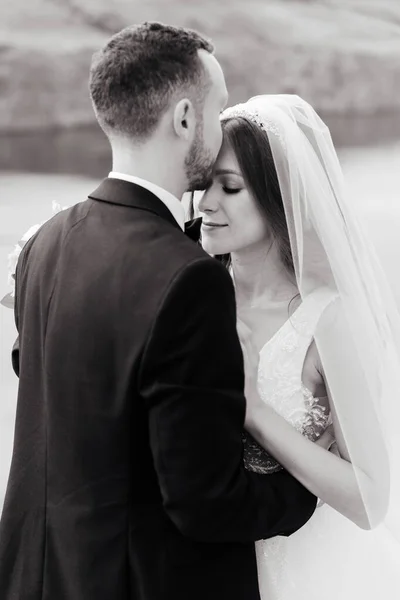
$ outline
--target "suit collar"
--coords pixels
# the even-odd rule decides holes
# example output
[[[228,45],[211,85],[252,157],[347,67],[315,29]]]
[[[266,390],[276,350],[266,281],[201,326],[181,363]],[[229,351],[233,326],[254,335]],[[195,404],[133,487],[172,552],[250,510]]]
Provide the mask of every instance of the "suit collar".
[[[151,212],[165,219],[179,229],[181,228],[172,214],[162,201],[150,191],[139,185],[121,179],[111,178],[106,178],[89,196],[91,199],[108,203],[130,207]]]
[[[113,171],[109,173],[108,177],[111,178],[121,179],[138,185],[150,191],[165,204],[176,220],[183,230],[184,229],[185,215],[185,210],[181,201],[174,195],[163,188],[152,182],[135,176],[123,173]]]

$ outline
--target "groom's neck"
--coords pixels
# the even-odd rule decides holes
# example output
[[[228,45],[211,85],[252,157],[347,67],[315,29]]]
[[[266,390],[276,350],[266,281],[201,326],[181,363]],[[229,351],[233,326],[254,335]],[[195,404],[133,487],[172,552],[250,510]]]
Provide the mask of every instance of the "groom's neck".
[[[183,169],[179,169],[179,159],[173,161],[174,157],[160,146],[149,144],[145,144],[138,146],[133,146],[129,144],[116,144],[112,146],[112,171],[141,178],[155,184],[181,199],[185,191],[186,183]]]

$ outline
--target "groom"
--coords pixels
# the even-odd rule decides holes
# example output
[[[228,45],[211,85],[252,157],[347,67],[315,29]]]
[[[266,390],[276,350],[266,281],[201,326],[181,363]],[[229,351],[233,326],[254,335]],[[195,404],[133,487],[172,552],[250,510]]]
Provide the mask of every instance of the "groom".
[[[259,600],[254,540],[291,534],[303,525],[314,512],[316,499],[285,471],[265,477],[243,470],[241,437],[245,415],[242,354],[237,334],[234,290],[227,271],[184,234],[184,210],[179,200],[186,189],[202,189],[208,184],[221,143],[220,112],[228,101],[224,78],[210,43],[194,32],[153,23],[122,30],[94,57],[89,85],[96,115],[113,148],[113,171],[87,199],[50,219],[24,247],[17,267],[15,316],[20,339],[13,352],[13,365],[20,378],[14,452],[0,532],[0,600]]]

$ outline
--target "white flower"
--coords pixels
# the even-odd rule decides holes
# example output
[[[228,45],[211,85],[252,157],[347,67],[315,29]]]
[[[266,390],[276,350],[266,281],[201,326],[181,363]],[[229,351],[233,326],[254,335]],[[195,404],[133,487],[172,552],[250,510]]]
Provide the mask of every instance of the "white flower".
[[[21,248],[22,250],[22,248],[26,243],[38,230],[42,225],[44,223],[39,223],[41,224],[38,224],[31,226],[28,230],[21,238],[20,243],[23,242],[24,242]]]
[[[19,242],[15,245],[13,250],[8,256],[8,284],[12,289],[9,297],[14,298],[15,294],[15,276],[16,268],[19,257],[22,250],[25,245],[29,240],[38,230],[42,224],[37,224],[31,227],[30,227],[28,231],[24,233]]]
[[[52,203],[52,208],[53,214],[57,214],[57,213],[67,209],[71,207],[69,206],[63,206],[63,207],[58,203],[54,201]]]

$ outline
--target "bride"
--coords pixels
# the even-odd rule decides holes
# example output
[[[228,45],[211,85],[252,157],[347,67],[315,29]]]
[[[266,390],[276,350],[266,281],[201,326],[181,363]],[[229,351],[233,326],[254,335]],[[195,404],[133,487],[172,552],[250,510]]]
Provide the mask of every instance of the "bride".
[[[259,96],[225,111],[222,117],[224,141],[209,188],[194,204],[202,218],[201,241],[205,250],[224,262],[231,273],[236,289],[239,331],[245,356],[248,406],[244,452],[246,468],[266,474],[285,468],[321,500],[313,518],[295,535],[256,542],[260,589],[262,600],[375,600],[378,595],[388,600],[400,597],[400,541],[395,538],[399,502],[396,442],[400,401],[396,351],[399,331],[397,311],[373,253],[344,198],[342,175],[328,129],[308,104],[295,95]]]

